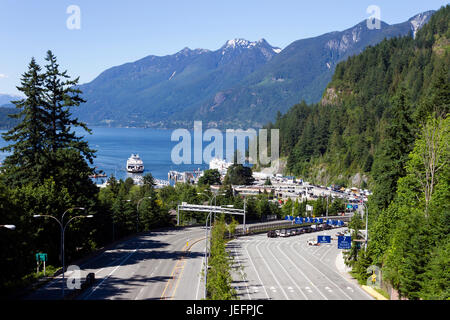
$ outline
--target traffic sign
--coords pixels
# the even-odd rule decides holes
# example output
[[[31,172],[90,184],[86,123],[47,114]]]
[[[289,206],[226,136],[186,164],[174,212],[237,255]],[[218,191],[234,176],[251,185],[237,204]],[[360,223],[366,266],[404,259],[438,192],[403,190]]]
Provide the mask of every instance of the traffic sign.
[[[320,243],[331,243],[331,236],[320,236],[319,234],[317,242]]]
[[[47,261],[47,254],[45,253],[36,253],[36,261]]]
[[[351,236],[338,236],[338,249],[351,249]]]
[[[301,217],[296,217],[295,220],[295,224],[303,224],[303,218]]]

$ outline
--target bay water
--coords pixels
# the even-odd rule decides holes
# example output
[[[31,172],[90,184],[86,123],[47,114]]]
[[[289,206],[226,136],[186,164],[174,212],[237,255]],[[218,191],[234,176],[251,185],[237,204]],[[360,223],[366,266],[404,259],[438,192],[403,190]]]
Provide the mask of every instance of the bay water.
[[[95,171],[103,170],[109,178],[112,175],[119,179],[125,179],[134,175],[126,172],[125,168],[127,159],[134,153],[138,153],[144,163],[145,170],[143,174],[150,173],[157,179],[168,180],[168,171],[172,170],[180,172],[198,170],[204,170],[209,168],[209,164],[205,163],[199,164],[183,164],[177,165],[172,162],[171,155],[172,149],[180,142],[176,141],[171,141],[172,130],[144,128],[121,128],[93,127],[91,135],[80,129],[75,130],[78,136],[84,136],[90,147],[97,151],[94,161]],[[193,156],[195,148],[202,148],[202,146],[195,146],[193,142],[193,132],[191,132],[192,142],[192,148],[191,153]],[[0,138],[0,148],[10,144]],[[2,162],[8,154],[0,152],[0,162]],[[0,130],[1,134],[7,130]],[[101,178],[97,182],[102,183]]]

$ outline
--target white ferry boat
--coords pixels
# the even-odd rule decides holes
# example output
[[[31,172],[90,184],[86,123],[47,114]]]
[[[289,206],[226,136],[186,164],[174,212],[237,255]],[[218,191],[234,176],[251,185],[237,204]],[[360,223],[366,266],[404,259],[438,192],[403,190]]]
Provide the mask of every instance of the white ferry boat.
[[[140,173],[144,172],[144,167],[142,159],[140,158],[138,154],[132,154],[130,158],[127,161],[126,168],[127,172],[134,173]]]

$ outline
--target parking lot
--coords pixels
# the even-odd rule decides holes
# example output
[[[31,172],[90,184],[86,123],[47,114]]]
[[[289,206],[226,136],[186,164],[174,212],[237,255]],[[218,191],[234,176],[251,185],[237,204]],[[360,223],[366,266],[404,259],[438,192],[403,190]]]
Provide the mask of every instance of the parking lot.
[[[341,270],[342,260],[338,257],[342,251],[337,248],[337,232],[344,232],[346,228],[328,230],[281,236],[281,229],[278,237],[271,238],[266,234],[242,237],[229,242],[228,249],[234,258],[235,271],[233,275],[233,284],[241,300],[366,300],[372,298],[364,291]],[[331,235],[331,244],[317,244],[317,235]]]

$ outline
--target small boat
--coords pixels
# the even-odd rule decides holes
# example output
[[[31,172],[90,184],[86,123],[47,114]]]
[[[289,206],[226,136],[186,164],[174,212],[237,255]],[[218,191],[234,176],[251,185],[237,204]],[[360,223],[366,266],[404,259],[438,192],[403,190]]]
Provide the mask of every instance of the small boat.
[[[138,154],[132,154],[130,158],[127,161],[126,168],[127,172],[134,173],[140,173],[144,172],[144,167],[142,159],[140,158]]]
[[[94,174],[89,176],[89,178],[95,178],[93,179],[102,178],[106,178],[107,176],[107,175],[103,173],[98,173],[100,174]]]

